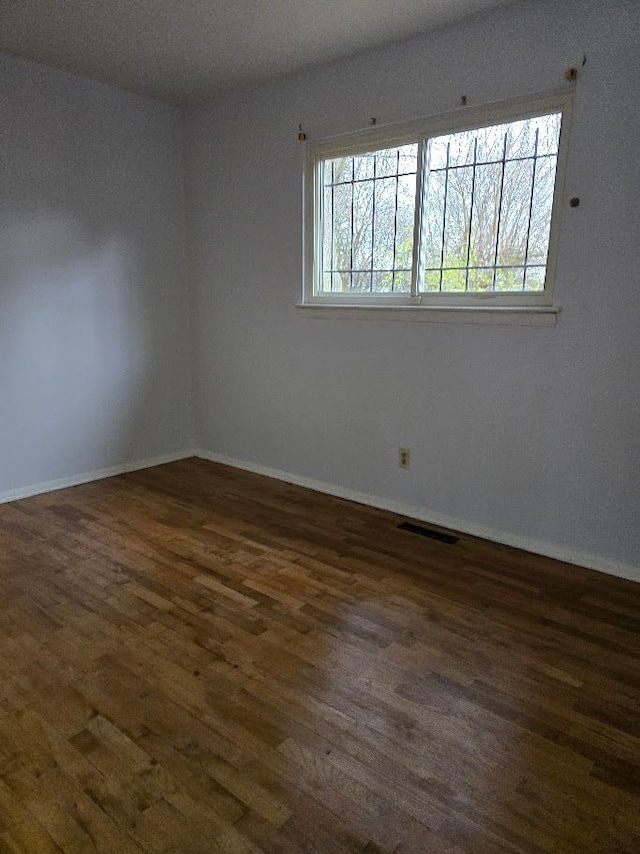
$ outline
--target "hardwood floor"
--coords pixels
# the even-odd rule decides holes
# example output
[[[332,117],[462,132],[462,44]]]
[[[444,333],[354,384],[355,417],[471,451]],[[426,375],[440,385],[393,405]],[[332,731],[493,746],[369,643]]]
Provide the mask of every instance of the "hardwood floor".
[[[640,850],[640,586],[466,536],[452,546],[397,530],[400,517],[208,462],[193,459],[0,506],[0,852],[204,852],[457,854],[461,853],[637,854]]]

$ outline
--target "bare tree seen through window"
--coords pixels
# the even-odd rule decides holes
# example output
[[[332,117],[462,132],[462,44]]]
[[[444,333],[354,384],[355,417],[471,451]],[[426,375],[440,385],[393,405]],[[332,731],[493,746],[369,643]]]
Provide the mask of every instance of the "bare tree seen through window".
[[[488,291],[542,291],[544,285],[560,129],[560,113],[431,138],[426,144],[420,243],[420,258],[423,280],[417,289],[427,292]],[[324,161],[323,168],[323,292],[410,292],[418,162],[418,143]]]

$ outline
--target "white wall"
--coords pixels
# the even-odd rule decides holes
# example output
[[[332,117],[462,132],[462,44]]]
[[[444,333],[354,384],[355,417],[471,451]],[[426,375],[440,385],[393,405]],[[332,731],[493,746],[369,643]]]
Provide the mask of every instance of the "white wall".
[[[639,444],[640,440],[640,196],[638,149],[640,122],[639,8],[636,2],[554,2],[516,5],[427,36],[271,84],[232,91],[190,111],[186,127],[188,221],[194,289],[195,397],[198,444],[211,452],[409,504],[466,526],[605,568],[623,570],[640,564]],[[474,104],[559,88],[566,67],[579,64],[588,55],[577,88],[556,290],[562,312],[555,328],[514,327],[307,319],[295,312],[301,289],[301,149],[296,140],[299,122],[314,139],[364,126],[372,115],[382,124],[454,109],[462,93]],[[397,447],[411,446],[411,470],[397,469]],[[581,207],[569,209],[568,198],[580,195]]]
[[[0,57],[0,495],[46,481],[74,477],[82,473],[182,450],[191,444],[190,377],[181,172],[181,113],[161,104],[27,63]]]

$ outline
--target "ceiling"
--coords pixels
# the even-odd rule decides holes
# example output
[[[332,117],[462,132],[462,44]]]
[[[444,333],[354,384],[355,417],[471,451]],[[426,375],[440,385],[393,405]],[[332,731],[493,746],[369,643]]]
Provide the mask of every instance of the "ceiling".
[[[450,23],[484,9],[505,5],[512,0],[0,0],[0,52],[40,62],[57,68],[178,103],[198,98],[208,91],[283,74]]]

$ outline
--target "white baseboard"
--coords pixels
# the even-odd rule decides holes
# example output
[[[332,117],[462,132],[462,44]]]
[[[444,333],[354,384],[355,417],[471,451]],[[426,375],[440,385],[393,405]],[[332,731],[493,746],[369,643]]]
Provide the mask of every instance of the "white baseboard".
[[[195,456],[297,485],[316,491],[392,512],[402,516],[427,522],[446,528],[482,538],[622,578],[640,582],[640,567],[612,560],[604,556],[588,553],[495,529],[469,521],[443,515],[418,506],[392,500],[246,461],[200,449],[188,449],[169,454],[134,461],[116,466],[96,470],[65,478],[39,483],[16,489],[0,492],[0,504],[82,484]]]
[[[12,490],[0,492],[0,504],[13,501],[106,478],[121,474],[144,469],[186,458],[199,455],[197,451],[193,449],[139,460],[107,468],[95,470],[64,478],[38,483]]]
[[[604,556],[588,553],[539,540],[487,527],[483,525],[433,512],[423,507],[395,501],[324,482],[220,454],[200,449],[194,453],[201,458],[270,477],[313,490],[392,512],[399,515],[431,523],[439,526],[513,547],[618,577],[640,582],[640,567],[612,560]]]

